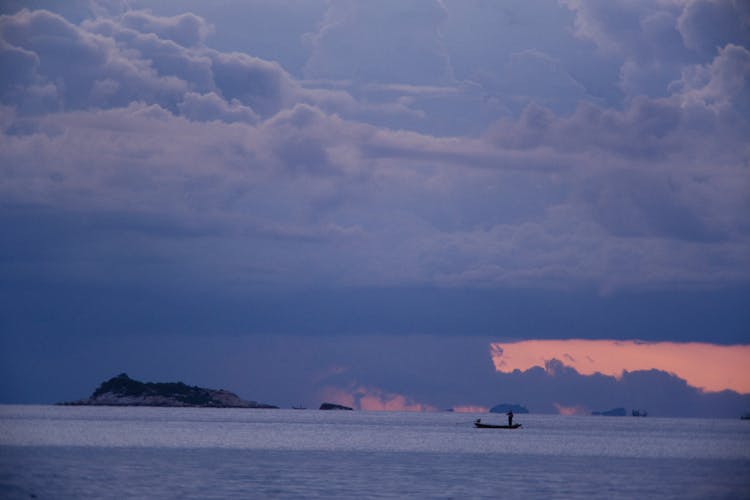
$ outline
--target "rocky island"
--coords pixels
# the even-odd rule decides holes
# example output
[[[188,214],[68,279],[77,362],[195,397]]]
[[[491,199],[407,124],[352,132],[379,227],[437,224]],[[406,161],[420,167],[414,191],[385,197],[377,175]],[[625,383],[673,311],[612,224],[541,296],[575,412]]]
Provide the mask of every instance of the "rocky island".
[[[189,386],[181,382],[163,383],[143,382],[131,379],[127,374],[123,373],[102,383],[89,398],[76,401],[59,403],[63,405],[86,406],[146,406],[169,407],[202,407],[225,408],[279,408],[275,406],[244,400],[230,391],[210,389],[194,386]]]

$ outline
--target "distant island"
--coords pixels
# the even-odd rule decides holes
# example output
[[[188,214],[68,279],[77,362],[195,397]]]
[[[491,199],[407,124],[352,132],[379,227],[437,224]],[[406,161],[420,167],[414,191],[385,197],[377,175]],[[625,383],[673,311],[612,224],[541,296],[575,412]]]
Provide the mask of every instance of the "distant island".
[[[500,413],[504,414],[510,411],[514,413],[521,414],[528,414],[529,410],[525,407],[517,404],[502,403],[493,407],[488,411],[491,413]]]
[[[354,409],[352,408],[347,406],[331,403],[325,402],[320,405],[320,410],[346,410],[351,411]]]
[[[142,382],[130,378],[126,373],[122,373],[102,383],[89,398],[76,401],[59,403],[63,405],[82,406],[144,406],[167,407],[193,407],[274,409],[279,407],[276,406],[243,400],[230,391],[210,389],[194,386],[189,386],[181,382],[165,383]]]
[[[605,411],[595,411],[590,414],[600,416],[625,416],[627,412],[626,412],[625,408],[620,407]]]

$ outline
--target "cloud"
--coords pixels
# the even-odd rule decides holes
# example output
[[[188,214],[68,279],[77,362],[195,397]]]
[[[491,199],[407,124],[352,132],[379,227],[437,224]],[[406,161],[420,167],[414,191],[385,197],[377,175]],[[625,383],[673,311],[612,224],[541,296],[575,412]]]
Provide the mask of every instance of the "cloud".
[[[750,396],[727,391],[709,393],[697,389],[675,376],[659,370],[626,371],[618,378],[601,374],[584,375],[554,359],[545,366],[505,373],[494,372],[485,338],[466,336],[460,338],[429,335],[253,335],[202,333],[191,335],[182,334],[118,335],[105,328],[86,338],[30,334],[3,339],[0,400],[10,402],[49,403],[83,397],[114,372],[127,369],[140,378],[150,380],[181,380],[190,384],[227,388],[247,398],[288,407],[294,405],[315,408],[325,401],[376,411],[431,411],[455,408],[480,413],[499,403],[519,403],[536,413],[558,413],[571,409],[580,414],[617,407],[646,409],[651,416],[672,417],[735,418],[747,409]],[[96,297],[80,296],[79,318],[101,313]],[[139,301],[158,301],[163,308],[171,299],[167,296],[141,296],[136,294],[126,298],[128,304]],[[314,321],[316,311],[298,311],[308,321]],[[216,303],[214,314],[227,314],[226,306]],[[67,376],[48,378],[48,372],[63,373]],[[190,314],[189,308],[182,308],[180,315]],[[200,324],[209,325],[214,321],[210,317]],[[205,298],[193,302],[193,310]],[[130,316],[122,314],[125,323]]]
[[[122,21],[115,18],[96,18],[82,23],[80,28],[86,32],[94,33],[114,42],[120,51],[126,53],[128,57],[154,69],[161,76],[176,78],[184,82],[185,86],[195,90],[205,91],[215,89],[213,78],[211,59],[202,47],[186,47],[168,38],[160,38],[156,33],[148,32],[144,33],[125,25]]]
[[[375,4],[340,1],[330,2],[325,18],[317,32],[306,35],[312,51],[304,70],[306,78],[350,79],[372,82],[422,84],[431,84],[449,82],[453,79],[449,61],[439,37],[438,27],[445,16],[445,10],[440,2],[434,0],[383,1]],[[396,36],[385,35],[395,32]]]
[[[370,409],[485,409],[503,401],[525,404],[535,412],[586,412],[620,406],[645,408],[654,415],[735,416],[749,405],[746,393],[701,391],[736,386],[736,380],[697,382],[693,373],[701,361],[672,366],[666,360],[685,346],[660,351],[656,362],[640,351],[633,364],[587,371],[615,356],[561,348],[508,373],[496,371],[486,348],[493,339],[580,337],[747,344],[750,237],[747,166],[750,161],[750,69],[745,5],[739,2],[513,1],[507,3],[416,0],[412,2],[263,2],[193,5],[164,3],[149,11],[114,2],[46,2],[53,11],[24,9],[21,3],[4,2],[0,21],[0,295],[2,299],[2,397],[7,401],[53,401],[79,398],[112,373],[143,370],[141,377],[227,387],[246,397],[276,404],[317,406],[323,390]],[[718,350],[718,359],[734,362],[733,351]],[[48,373],[69,373],[73,383]]]
[[[489,411],[488,407],[478,406],[455,406],[450,410],[459,413],[488,413]]]
[[[684,2],[638,2],[616,1],[603,3],[585,0],[572,0],[564,3],[575,13],[575,34],[581,38],[593,41],[601,51],[621,58],[620,77],[620,88],[631,96],[647,94],[654,96],[664,95],[670,83],[678,79],[680,72],[685,65],[702,64],[716,56],[718,50],[730,44],[749,47],[748,28],[750,24],[750,15],[745,3],[733,0],[710,1],[700,0]]]
[[[581,415],[588,415],[591,413],[587,409],[581,406],[565,406],[555,403],[554,406],[559,414],[564,416]]]
[[[192,14],[165,18],[139,11],[129,12],[118,18],[97,18],[75,25],[52,12],[24,10],[2,19],[4,57],[15,67],[16,83],[4,99],[17,101],[23,89],[20,83],[52,84],[59,95],[59,107],[67,110],[88,108],[92,105],[107,108],[125,106],[135,101],[148,102],[178,112],[178,104],[186,99],[195,101],[194,93],[215,95],[212,99],[221,98],[226,103],[214,104],[227,108],[239,104],[265,116],[270,116],[303,98],[314,101],[330,99],[326,92],[311,94],[299,88],[278,64],[241,53],[222,52],[207,48],[201,43],[208,29],[206,22]],[[62,53],[70,55],[74,60],[65,63]]]
[[[214,78],[223,95],[229,99],[236,99],[249,105],[263,115],[268,116],[274,114],[284,107],[287,101],[291,83],[286,73],[277,64],[239,53],[229,53],[209,52],[212,59]]]
[[[505,401],[521,401],[533,412],[571,414],[589,414],[593,411],[602,411],[617,407],[629,409],[645,409],[651,416],[688,416],[710,418],[724,417],[735,418],[748,403],[748,396],[729,391],[707,393],[689,385],[681,378],[660,370],[640,370],[623,372],[620,378],[599,374],[583,375],[555,358],[545,362],[545,367],[536,367],[523,371],[517,370],[511,373],[500,374],[496,385],[501,389]]]
[[[327,289],[435,289],[510,290],[528,286],[542,296],[549,290],[594,290],[604,294],[650,290],[724,290],[741,296],[750,276],[747,214],[748,50],[737,37],[707,55],[670,45],[684,6],[676,3],[630,4],[511,4],[504,10],[485,4],[401,2],[368,7],[334,2],[310,44],[310,71],[321,79],[300,81],[280,63],[261,57],[239,44],[230,50],[211,45],[210,26],[221,33],[222,10],[210,22],[194,14],[159,15],[141,10],[72,20],[51,12],[22,10],[2,17],[0,56],[9,69],[0,76],[4,218],[6,233],[19,232],[31,211],[42,217],[39,234],[20,233],[21,245],[67,249],[53,259],[5,269],[14,276],[64,276],[97,283],[126,279],[145,287],[157,282],[186,284],[196,295],[226,288],[235,299],[263,287]],[[619,68],[630,61],[640,70],[668,63],[671,81],[657,93],[630,94],[618,100],[603,90],[619,82]],[[363,30],[372,37],[387,24],[397,34],[377,44],[342,45]],[[417,53],[395,49],[416,39],[429,54],[424,67],[411,67]],[[496,29],[497,22],[508,28],[485,46],[469,43]],[[53,230],[60,221],[80,235],[77,241]],[[357,82],[352,69],[361,62],[371,72]],[[579,17],[582,38],[573,38],[568,30]],[[458,61],[475,48],[482,57]],[[353,46],[351,58],[336,52]],[[644,43],[632,37],[650,32]],[[543,31],[538,47],[530,43]],[[130,244],[137,259],[126,256]]]
[[[351,386],[347,388],[327,387],[321,389],[319,398],[324,401],[334,402],[348,406],[357,410],[372,411],[437,411],[436,408],[430,405],[413,401],[412,399],[400,394],[390,393],[377,388],[360,386]]]
[[[709,65],[685,67],[681,80],[673,82],[672,86],[681,98],[682,104],[694,113],[704,109],[711,111],[733,126],[739,126],[743,132],[746,130],[749,105],[750,56],[750,50],[744,47],[730,44],[718,50],[718,54]]]
[[[221,120],[227,122],[244,122],[252,124],[257,122],[259,118],[257,114],[249,107],[242,105],[239,101],[235,99],[228,103],[213,92],[207,94],[187,93],[183,101],[177,105],[182,116],[199,121],[204,121]]]
[[[59,106],[69,109],[88,107],[93,93],[100,98],[105,87],[109,92],[107,96],[109,103],[123,105],[140,98],[170,103],[188,88],[185,82],[171,76],[162,76],[156,73],[145,60],[131,58],[120,50],[112,39],[106,38],[84,31],[57,15],[46,11],[25,11],[11,16],[4,16],[0,21],[4,41],[12,46],[35,54],[39,61],[34,76],[37,80],[54,86],[59,96]],[[97,82],[111,82],[107,87],[97,86]]]
[[[302,104],[254,126],[250,110],[240,104],[226,105],[214,96],[187,93],[179,111],[191,120],[154,105],[134,104],[126,108],[58,114],[30,121],[14,120],[9,128],[31,127],[33,133],[11,134],[5,148],[8,169],[3,191],[16,203],[41,203],[66,208],[130,211],[127,194],[138,188],[141,207],[173,220],[198,217],[206,223],[228,228],[215,251],[227,253],[221,267],[240,263],[242,246],[254,241],[253,269],[266,268],[279,284],[301,279],[319,282],[333,278],[357,285],[435,283],[449,286],[581,282],[612,284],[615,288],[650,283],[709,283],[743,279],[737,268],[722,274],[726,260],[740,262],[745,240],[737,233],[743,200],[741,184],[731,183],[734,167],[697,180],[691,170],[657,174],[622,168],[617,176],[609,169],[589,173],[572,200],[561,199],[551,207],[545,199],[525,200],[523,189],[534,187],[554,197],[559,188],[547,173],[575,170],[576,152],[554,156],[539,148],[511,152],[473,139],[443,139],[419,134],[389,131],[343,120]],[[304,235],[311,245],[305,267],[294,258],[273,235]],[[45,163],[29,163],[30,157],[56,158],[51,171]],[[445,199],[462,208],[460,212],[445,210]],[[707,273],[706,255],[718,257]],[[96,169],[82,169],[94,156],[97,160]],[[581,264],[582,251],[588,256],[586,266]],[[632,272],[625,264],[650,273]],[[84,185],[88,196],[77,195]],[[553,166],[568,163],[564,170]]]
[[[561,110],[568,111],[573,110],[571,104],[586,98],[587,94],[585,87],[573,77],[560,61],[540,51],[533,49],[527,49],[511,55],[508,62],[502,72],[498,75],[501,79],[494,84],[496,91],[504,95],[506,99],[510,97],[520,103],[536,102]]]
[[[670,96],[663,98],[635,97],[621,110],[609,108],[583,101],[579,103],[574,113],[568,116],[558,115],[551,110],[533,103],[526,107],[518,120],[511,118],[500,120],[492,130],[489,136],[507,148],[551,147],[560,152],[600,149],[632,160],[643,159],[655,160],[687,150],[703,163],[708,156],[700,151],[711,151],[712,156],[726,148],[725,142],[715,143],[717,139],[733,143],[737,137],[734,129],[739,128],[746,133],[748,126],[747,115],[744,111],[747,90],[748,50],[739,46],[730,45],[719,50],[715,58],[704,65],[686,66],[681,77],[670,84]],[[736,151],[735,159],[744,157],[745,151]]]
[[[645,371],[653,369],[676,375],[695,388],[711,392],[730,390],[744,394],[750,394],[750,376],[745,369],[745,361],[750,353],[750,346],[744,345],[729,346],[701,343],[659,343],[632,341],[590,340],[568,339],[564,340],[532,340],[509,343],[493,343],[490,347],[495,368],[498,372],[511,373],[517,370],[525,371],[535,367],[544,367],[547,372],[553,375],[564,367],[572,368],[581,375],[603,374],[621,379],[625,372]]]
[[[730,253],[740,250],[732,242],[746,241],[745,227],[736,217],[747,203],[742,172],[748,153],[739,136],[749,133],[746,106],[746,49],[730,45],[720,50],[712,61],[685,71],[681,80],[672,84],[669,97],[660,98],[634,97],[621,111],[586,102],[580,103],[573,114],[564,116],[536,104],[528,105],[517,120],[510,118],[499,121],[488,131],[487,138],[505,150],[528,151],[529,157],[540,156],[552,148],[558,163],[565,162],[573,165],[582,177],[578,184],[581,204],[578,208],[589,210],[594,222],[618,238],[648,237],[660,239],[651,242],[659,247],[667,241],[713,241]],[[616,245],[626,253],[639,251],[620,240]],[[593,236],[593,226],[584,231]],[[575,216],[580,224],[586,219]],[[680,251],[693,252],[686,247]]]
[[[0,54],[2,67],[6,69],[3,74],[2,81],[3,93],[11,91],[14,85],[20,85],[33,83],[34,73],[39,64],[39,58],[35,53],[9,44],[4,40],[0,40]]]
[[[148,11],[128,11],[121,16],[120,23],[125,27],[137,30],[142,33],[152,33],[163,39],[171,40],[181,45],[186,46],[196,45],[205,41],[206,37],[215,29],[204,20],[204,19],[191,13],[187,13],[169,17],[157,16]]]
[[[687,2],[678,20],[678,28],[684,42],[687,47],[702,54],[713,55],[718,48],[731,44],[750,47],[750,9],[746,3],[738,0],[695,0]]]
[[[680,13],[679,5],[666,2],[632,2],[621,0],[604,3],[587,0],[572,0],[563,2],[575,14],[575,35],[593,41],[600,50],[622,54],[640,61],[656,58],[662,59],[680,57],[684,49],[680,41],[680,35],[676,28],[677,17]]]

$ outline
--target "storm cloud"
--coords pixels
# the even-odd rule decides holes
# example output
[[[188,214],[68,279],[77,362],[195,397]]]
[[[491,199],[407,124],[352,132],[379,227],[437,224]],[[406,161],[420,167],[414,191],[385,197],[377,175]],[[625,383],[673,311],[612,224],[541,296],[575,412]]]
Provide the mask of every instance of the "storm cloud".
[[[485,336],[506,339],[577,337],[748,343],[748,314],[742,305],[750,295],[750,142],[750,14],[743,2],[698,0],[682,2],[508,2],[502,8],[482,2],[312,2],[304,4],[258,0],[209,8],[199,2],[71,2],[6,3],[0,12],[0,285],[3,358],[28,333],[81,342],[101,334],[115,338],[146,335],[284,335],[437,334],[443,337]],[[419,388],[377,385],[371,386],[418,401]],[[4,375],[23,384],[23,377],[6,367]]]

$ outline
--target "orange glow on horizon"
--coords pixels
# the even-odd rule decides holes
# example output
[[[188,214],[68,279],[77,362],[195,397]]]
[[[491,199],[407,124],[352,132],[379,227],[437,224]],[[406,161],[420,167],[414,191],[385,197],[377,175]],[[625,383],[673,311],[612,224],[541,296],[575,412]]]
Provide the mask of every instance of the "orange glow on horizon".
[[[559,414],[565,416],[584,415],[588,415],[589,413],[587,409],[581,406],[564,406],[554,402],[554,405]]]
[[[427,404],[415,402],[405,396],[400,394],[390,393],[377,388],[360,386],[345,389],[334,387],[326,387],[321,391],[321,395],[324,400],[351,407],[357,410],[374,411],[437,411],[437,408]]]
[[[488,407],[478,406],[463,405],[461,406],[455,406],[451,409],[457,413],[488,413],[489,411]]]
[[[742,394],[750,394],[750,345],[721,345],[701,343],[655,342],[571,339],[567,340],[534,340],[504,343],[498,342],[490,343],[490,351],[496,371],[509,374],[516,370],[525,371],[533,367],[545,367],[545,363],[554,359],[584,375],[601,374],[620,378],[624,372],[655,369],[667,372],[685,380],[689,385],[711,392],[715,392],[729,389]]]

